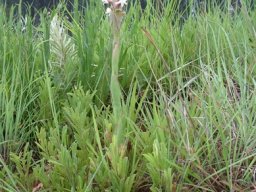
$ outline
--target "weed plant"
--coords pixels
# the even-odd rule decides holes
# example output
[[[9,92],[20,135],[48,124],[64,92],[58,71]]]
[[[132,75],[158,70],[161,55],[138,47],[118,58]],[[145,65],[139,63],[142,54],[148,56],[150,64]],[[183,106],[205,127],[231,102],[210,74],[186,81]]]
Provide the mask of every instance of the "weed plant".
[[[143,12],[137,5],[129,7],[121,29],[122,39],[119,63],[119,80],[123,95],[122,108],[124,127],[122,132],[125,142],[117,147],[111,147],[117,142],[114,136],[116,115],[111,104],[110,90],[112,41],[108,18],[106,16],[101,1],[94,1],[82,10],[78,9],[78,1],[74,2],[74,13],[70,13],[63,6],[49,13],[44,11],[40,12],[40,24],[33,26],[33,19],[30,15],[14,14],[20,6],[7,9],[0,7],[0,179],[0,191],[118,191],[255,191],[256,167],[256,97],[255,65],[256,58],[256,11],[248,12],[244,6],[239,14],[232,16],[219,10],[190,17],[181,26],[173,5],[167,4],[161,14],[153,9],[151,2]]]

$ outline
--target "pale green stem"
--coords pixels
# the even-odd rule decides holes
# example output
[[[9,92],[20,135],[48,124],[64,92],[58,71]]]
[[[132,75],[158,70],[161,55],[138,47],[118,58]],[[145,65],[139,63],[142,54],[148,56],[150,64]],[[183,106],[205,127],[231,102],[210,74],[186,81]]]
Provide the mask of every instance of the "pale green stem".
[[[118,143],[121,142],[122,138],[121,140],[123,130],[122,125],[123,118],[122,103],[122,96],[121,89],[118,78],[119,74],[119,62],[121,45],[120,38],[120,32],[121,22],[122,16],[115,12],[111,14],[112,29],[113,35],[113,43],[112,62],[112,66],[111,83],[110,87],[112,103],[113,107],[114,118],[114,122],[115,130],[117,135]]]

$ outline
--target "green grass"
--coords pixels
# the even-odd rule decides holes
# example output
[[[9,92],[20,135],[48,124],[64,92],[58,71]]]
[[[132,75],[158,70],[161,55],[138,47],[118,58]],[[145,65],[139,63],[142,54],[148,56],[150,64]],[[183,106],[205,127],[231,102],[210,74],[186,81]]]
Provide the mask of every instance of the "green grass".
[[[6,15],[4,8],[0,8],[0,152],[0,191],[97,191],[243,191],[255,190],[256,150],[256,105],[255,90],[256,38],[256,12],[247,13],[245,9],[233,17],[217,11],[189,19],[181,26],[179,22],[173,23],[175,16],[172,5],[168,5],[161,16],[149,7],[143,13],[136,7],[131,7],[124,19],[121,33],[122,43],[120,61],[120,81],[124,98],[122,102],[124,142],[120,145],[115,134],[115,120],[110,95],[112,40],[108,19],[104,14],[105,10],[100,1],[81,11],[75,10],[74,14],[70,13],[71,21],[64,18],[65,7],[50,13],[40,12],[41,23],[35,26],[32,19],[28,14],[26,26],[20,14],[15,15],[12,7]],[[65,30],[60,36],[50,30],[50,24],[57,11],[59,12],[60,26]]]

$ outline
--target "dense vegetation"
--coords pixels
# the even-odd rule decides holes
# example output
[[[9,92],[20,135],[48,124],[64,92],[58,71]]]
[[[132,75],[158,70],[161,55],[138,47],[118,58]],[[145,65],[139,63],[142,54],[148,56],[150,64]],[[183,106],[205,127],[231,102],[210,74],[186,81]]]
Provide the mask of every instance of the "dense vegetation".
[[[50,12],[40,12],[40,24],[33,26],[33,17],[13,13],[20,7],[12,7],[6,12],[4,7],[0,8],[0,155],[0,191],[123,191],[248,191],[255,190],[256,174],[256,85],[255,77],[256,51],[256,11],[248,13],[245,7],[236,15],[230,15],[217,9],[188,18],[184,24],[180,22],[170,4],[160,13],[149,5],[143,13],[138,7],[130,7],[123,21],[121,38],[122,42],[120,57],[120,75],[119,80],[123,91],[122,112],[120,116],[124,129],[122,133],[124,139],[120,145],[116,145],[115,128],[110,91],[112,39],[108,18],[100,0],[81,10],[76,3],[72,15],[63,5]]]

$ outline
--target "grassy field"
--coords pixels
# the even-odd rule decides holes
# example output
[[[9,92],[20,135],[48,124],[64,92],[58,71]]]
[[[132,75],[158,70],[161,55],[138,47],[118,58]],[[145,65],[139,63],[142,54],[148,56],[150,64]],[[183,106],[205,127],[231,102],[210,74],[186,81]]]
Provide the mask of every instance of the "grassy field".
[[[152,192],[188,191],[256,191],[256,96],[256,68],[256,11],[248,13],[244,6],[239,14],[232,16],[217,10],[189,18],[183,25],[179,22],[172,6],[168,5],[160,14],[149,5],[143,13],[138,7],[131,7],[124,18],[120,34],[121,46],[119,61],[119,81],[122,89],[121,102],[121,113],[114,113],[111,92],[112,35],[108,17],[105,14],[105,9],[100,0],[79,11],[75,3],[74,14],[70,14],[61,6],[49,13],[45,11],[39,12],[41,23],[33,26],[33,18],[29,16],[22,17],[19,6],[10,9],[7,15],[3,6],[0,10],[0,191],[15,192],[60,191],[75,191],[82,192],[89,191]],[[116,120],[122,123],[117,128]]]

